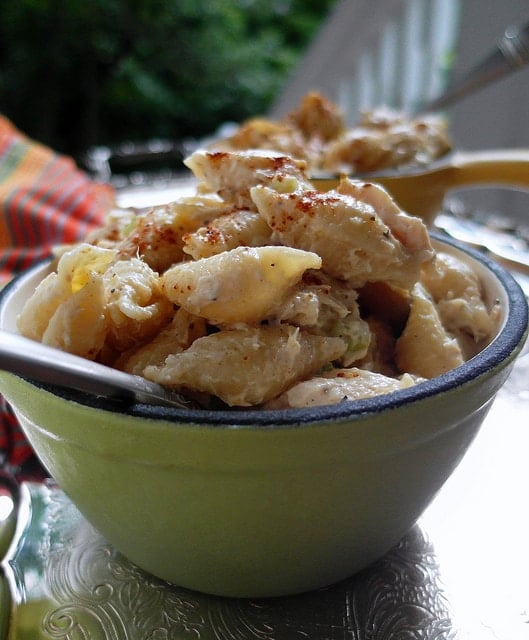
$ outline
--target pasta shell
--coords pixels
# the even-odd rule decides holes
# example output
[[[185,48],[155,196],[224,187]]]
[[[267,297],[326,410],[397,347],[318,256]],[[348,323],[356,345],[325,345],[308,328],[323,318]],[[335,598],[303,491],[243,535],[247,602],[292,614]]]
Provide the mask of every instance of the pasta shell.
[[[307,269],[318,269],[321,265],[321,259],[313,253],[288,247],[268,246],[256,248],[241,247],[213,256],[195,261],[181,263],[168,270],[163,277],[163,289],[168,299],[184,308],[191,313],[206,318],[210,323],[219,324],[256,323],[267,317],[271,311],[300,279]]]
[[[396,362],[400,371],[406,372],[426,378],[431,378],[446,372],[462,364],[464,360],[460,347],[456,339],[447,333],[442,323],[434,303],[422,285],[418,284],[412,289],[412,294],[409,318],[402,334],[396,341]]]
[[[340,356],[346,350],[346,344],[340,339],[313,335],[288,325],[277,325],[242,329],[224,330],[196,340],[185,352],[168,357],[163,367],[146,367],[144,374],[147,378],[162,384],[212,394],[232,406],[247,406],[260,404],[279,394],[296,382],[312,374]]]

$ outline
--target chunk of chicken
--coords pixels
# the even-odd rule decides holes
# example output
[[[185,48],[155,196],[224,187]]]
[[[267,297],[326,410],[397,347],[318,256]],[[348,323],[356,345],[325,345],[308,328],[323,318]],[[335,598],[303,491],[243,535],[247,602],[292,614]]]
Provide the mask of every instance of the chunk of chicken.
[[[407,388],[416,384],[420,379],[407,374],[399,378],[392,378],[378,373],[356,368],[336,369],[321,376],[312,378],[294,385],[282,394],[268,402],[265,408],[270,409],[284,409],[336,404],[345,401],[367,398]]]
[[[407,252],[414,256],[420,264],[428,263],[433,259],[434,254],[427,227],[419,217],[409,215],[400,208],[385,188],[378,184],[343,178],[336,189],[341,194],[351,196],[364,203],[372,206],[380,218],[390,229],[393,236],[400,242]]]
[[[357,292],[342,281],[336,280],[319,271],[310,270],[304,276],[303,281],[298,284],[279,307],[275,308],[273,317],[285,322],[308,329],[311,333],[341,337],[347,343],[347,349],[337,363],[345,367],[366,356],[371,338],[370,326],[361,318],[357,300]]]

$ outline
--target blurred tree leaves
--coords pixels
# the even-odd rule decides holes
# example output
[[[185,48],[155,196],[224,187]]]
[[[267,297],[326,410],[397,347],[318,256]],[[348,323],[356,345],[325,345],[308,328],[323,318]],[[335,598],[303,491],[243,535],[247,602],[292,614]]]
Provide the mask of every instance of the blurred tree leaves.
[[[63,152],[75,154],[94,144],[106,144],[157,137],[182,138],[207,135],[225,121],[239,121],[249,116],[264,113],[335,0],[2,0],[0,4],[0,111],[9,117],[27,134]]]

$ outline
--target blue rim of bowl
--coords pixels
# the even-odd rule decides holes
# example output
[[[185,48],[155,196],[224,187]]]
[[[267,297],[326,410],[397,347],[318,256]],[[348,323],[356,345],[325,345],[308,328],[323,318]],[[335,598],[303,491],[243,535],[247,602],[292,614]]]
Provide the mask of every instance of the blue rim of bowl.
[[[56,386],[28,380],[31,384],[65,399],[93,408],[140,418],[144,418],[191,425],[195,424],[221,427],[284,427],[317,423],[349,421],[396,408],[406,404],[410,404],[463,385],[489,372],[514,356],[522,347],[528,331],[528,307],[525,295],[513,276],[503,267],[482,253],[442,234],[430,232],[432,239],[457,249],[479,262],[494,274],[504,288],[510,311],[504,325],[494,340],[477,355],[453,370],[412,387],[365,399],[346,401],[337,404],[293,409],[263,410],[234,408],[230,409],[182,409],[136,403],[127,404]],[[0,307],[7,294],[28,271],[24,272],[7,284],[0,292]],[[51,258],[46,258],[38,263],[49,262]]]

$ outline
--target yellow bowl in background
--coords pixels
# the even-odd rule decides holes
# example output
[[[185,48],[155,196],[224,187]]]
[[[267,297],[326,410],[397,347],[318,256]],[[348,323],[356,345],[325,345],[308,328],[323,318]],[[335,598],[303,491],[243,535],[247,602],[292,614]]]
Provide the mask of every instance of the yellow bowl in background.
[[[422,217],[427,225],[432,226],[437,213],[441,210],[444,198],[449,191],[464,187],[489,186],[515,187],[529,189],[529,149],[455,152],[423,166],[405,167],[352,177],[381,184],[388,190],[402,209],[410,214]],[[336,187],[340,177],[332,176],[314,176],[310,180],[318,190],[326,191]]]

